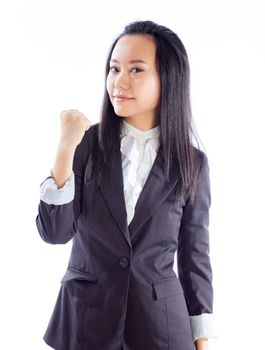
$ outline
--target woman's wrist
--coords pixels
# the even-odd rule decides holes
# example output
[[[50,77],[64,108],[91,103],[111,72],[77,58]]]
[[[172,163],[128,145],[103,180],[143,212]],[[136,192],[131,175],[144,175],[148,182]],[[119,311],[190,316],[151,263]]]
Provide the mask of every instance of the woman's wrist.
[[[195,340],[195,346],[196,350],[209,350],[208,343],[208,339],[206,338],[202,338]]]

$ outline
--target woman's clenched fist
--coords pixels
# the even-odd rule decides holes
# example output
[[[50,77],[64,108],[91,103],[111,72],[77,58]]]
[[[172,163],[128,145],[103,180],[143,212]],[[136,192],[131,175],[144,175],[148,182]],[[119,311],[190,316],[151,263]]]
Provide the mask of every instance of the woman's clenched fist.
[[[91,123],[84,114],[75,109],[65,110],[60,113],[61,123],[61,141],[66,145],[75,149],[82,139],[84,135],[86,130],[88,130],[91,125]]]

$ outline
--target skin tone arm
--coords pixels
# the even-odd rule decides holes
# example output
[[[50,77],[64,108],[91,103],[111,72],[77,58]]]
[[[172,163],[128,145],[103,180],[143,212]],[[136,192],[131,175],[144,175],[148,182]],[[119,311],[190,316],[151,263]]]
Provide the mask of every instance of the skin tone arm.
[[[61,122],[61,136],[60,138],[52,172],[53,178],[58,188],[63,187],[66,181],[70,176],[72,172],[74,153],[77,146],[81,141],[84,135],[86,130],[88,130],[92,123],[81,113],[77,110],[67,110],[60,113]]]
[[[208,339],[197,339],[195,342],[195,344],[196,350],[207,350],[209,349],[208,344]]]

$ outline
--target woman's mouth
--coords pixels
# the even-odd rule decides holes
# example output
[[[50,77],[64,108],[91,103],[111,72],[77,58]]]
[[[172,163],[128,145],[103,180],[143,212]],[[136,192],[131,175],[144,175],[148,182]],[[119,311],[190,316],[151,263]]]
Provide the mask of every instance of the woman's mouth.
[[[114,100],[118,102],[124,102],[132,100],[133,98],[122,96],[113,96]]]

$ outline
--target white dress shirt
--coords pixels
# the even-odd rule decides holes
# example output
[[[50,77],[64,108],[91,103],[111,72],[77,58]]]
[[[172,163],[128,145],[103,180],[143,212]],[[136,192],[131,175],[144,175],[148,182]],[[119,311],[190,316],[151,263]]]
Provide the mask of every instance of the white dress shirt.
[[[160,130],[158,126],[146,131],[142,131],[134,127],[125,121],[123,121],[121,132],[121,145],[120,149],[122,154],[122,165],[124,188],[124,192],[127,214],[128,226],[134,215],[135,206],[144,185],[149,174],[157,154],[157,151],[159,147],[159,134]]]
[[[124,195],[126,207],[128,226],[134,215],[135,206],[143,187],[150,172],[158,151],[159,143],[160,125],[146,131],[142,131],[134,127],[123,119],[120,136],[121,142],[120,148],[122,159],[122,167],[124,188]],[[75,185],[73,172],[62,188],[58,189],[50,171],[50,176],[43,181],[40,187],[40,199],[48,204],[61,205],[70,202],[74,199],[74,195]],[[205,314],[190,316],[191,328],[194,340],[201,338],[215,338],[217,334],[214,321],[213,314]]]

